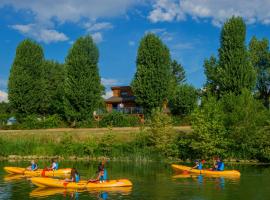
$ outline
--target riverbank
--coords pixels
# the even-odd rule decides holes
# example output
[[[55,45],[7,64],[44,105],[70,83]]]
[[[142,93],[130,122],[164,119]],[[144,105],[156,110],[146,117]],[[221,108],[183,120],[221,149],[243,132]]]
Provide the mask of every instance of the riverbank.
[[[95,159],[104,156],[114,159],[133,160],[151,160],[161,157],[153,146],[149,146],[148,127],[125,127],[121,128],[92,128],[74,129],[70,128],[27,130],[0,130],[0,155],[2,159],[14,160],[27,159],[25,160],[34,159],[49,159],[53,157],[56,157],[74,160],[79,159],[85,160],[86,159]],[[182,127],[174,127],[174,134],[179,135],[191,132],[191,128],[187,125]]]

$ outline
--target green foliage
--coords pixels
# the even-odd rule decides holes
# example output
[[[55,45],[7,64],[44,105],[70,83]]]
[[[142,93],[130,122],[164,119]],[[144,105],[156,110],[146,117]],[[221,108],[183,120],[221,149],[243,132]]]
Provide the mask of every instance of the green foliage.
[[[21,123],[17,126],[17,128],[22,129],[35,129],[50,128],[65,127],[65,125],[62,121],[60,117],[57,115],[53,115],[44,117],[40,117],[36,115],[29,115],[24,118],[21,119]]]
[[[225,137],[227,132],[224,124],[224,120],[225,116],[222,110],[222,106],[220,102],[215,99],[215,98],[210,96],[203,99],[203,103],[201,109],[197,108],[192,115],[192,125],[193,133],[192,140],[190,145],[196,155],[200,155],[200,157],[204,158],[208,158],[215,155],[223,156],[224,158],[226,151],[226,146],[227,142]]]
[[[115,145],[115,136],[110,134],[108,134],[104,135],[101,139],[100,144],[99,142],[98,146],[102,154],[106,156],[110,156],[112,155],[113,145]]]
[[[13,64],[11,68],[9,80],[8,85],[8,96],[10,104],[12,108],[16,113],[21,114],[33,114],[38,113],[40,107],[41,93],[42,89],[40,84],[41,74],[41,69],[44,58],[43,51],[40,45],[31,40],[28,39],[21,42],[16,49],[16,53],[15,58]]]
[[[99,126],[104,127],[112,126],[115,127],[123,127],[138,126],[140,123],[139,117],[137,116],[133,116],[125,114],[118,112],[112,112],[104,115],[99,123]]]
[[[172,113],[172,114],[177,115],[184,115],[182,116],[188,115],[193,111],[197,104],[198,98],[198,93],[196,89],[192,86],[187,84],[182,84],[184,85],[180,85],[175,88],[175,93],[172,98],[170,102],[170,109]]]
[[[221,42],[219,50],[219,59],[217,60],[213,57],[209,60],[205,61],[205,68],[206,76],[208,80],[207,83],[209,84],[210,90],[218,90],[218,96],[231,92],[238,94],[245,88],[250,90],[254,88],[256,77],[255,71],[248,58],[248,53],[245,46],[246,28],[244,21],[241,17],[232,17],[225,23],[222,29],[220,40]]]
[[[262,104],[258,101],[252,96],[251,92],[244,90],[241,95],[236,96],[236,95],[231,93],[224,96],[222,100],[224,113],[226,113],[226,117],[225,122],[226,127],[229,132],[229,138],[231,142],[231,149],[235,152],[237,152],[246,158],[256,158],[261,150],[263,151],[260,146],[265,146],[260,138],[265,138],[266,136],[270,139],[267,132],[262,137],[263,130],[268,124],[269,113]]]
[[[67,56],[65,66],[66,76],[64,89],[65,91],[64,106],[66,117],[69,121],[74,121],[87,120],[93,117],[93,112],[98,109],[99,105],[102,100],[101,97],[103,90],[100,79],[98,68],[98,63],[99,55],[98,50],[91,37],[87,36],[85,37],[81,37],[74,43]]]
[[[184,83],[186,81],[186,77],[184,69],[182,65],[175,60],[174,59],[171,63],[171,67],[173,78],[176,80],[174,80],[176,84],[176,85],[180,85]]]
[[[9,117],[11,117],[10,104],[5,102],[0,102],[0,128],[4,127],[6,124]]]
[[[265,38],[261,40],[259,40],[255,37],[253,37],[250,42],[249,47],[250,59],[257,73],[257,77],[256,88],[258,92],[259,99],[263,100],[264,105],[269,109],[270,88],[270,58],[269,43],[268,39]]]
[[[141,41],[139,47],[137,55],[137,60],[136,62],[137,66],[137,70],[135,74],[134,78],[132,82],[132,89],[136,98],[136,102],[143,107],[146,113],[150,113],[153,108],[162,107],[165,100],[167,100],[171,93],[170,89],[172,81],[171,66],[170,54],[168,49],[162,42],[158,37],[153,34],[147,34]]]
[[[50,115],[57,114],[63,116],[64,116],[63,100],[64,94],[63,92],[64,88],[64,67],[63,65],[53,61],[44,61],[42,67],[42,76],[41,81],[42,91],[41,106],[39,112],[41,114],[46,115]]]
[[[150,129],[148,133],[149,144],[153,146],[161,153],[166,156],[175,156],[177,153],[177,147],[174,142],[175,136],[173,128],[172,121],[171,117],[164,113],[159,109],[154,109],[151,114],[151,119],[149,125]]]

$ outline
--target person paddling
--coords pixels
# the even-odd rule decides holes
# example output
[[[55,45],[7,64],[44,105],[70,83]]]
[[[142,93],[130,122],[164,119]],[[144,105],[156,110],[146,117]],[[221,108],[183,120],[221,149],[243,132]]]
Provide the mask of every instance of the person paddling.
[[[32,160],[31,163],[31,165],[26,168],[26,169],[30,171],[34,171],[38,169],[38,166],[35,162],[35,160]]]
[[[58,170],[59,165],[57,161],[55,160],[57,159],[52,159],[51,162],[52,160],[51,166],[46,169],[48,170]]]
[[[195,160],[195,166],[191,168],[193,169],[195,169],[202,170],[203,168],[203,163],[199,160]]]
[[[72,168],[71,173],[70,179],[65,179],[66,182],[76,182],[76,183],[80,181],[80,176],[76,168]]]
[[[215,170],[218,171],[224,171],[225,166],[221,159],[219,158],[218,158],[215,166]]]
[[[98,167],[98,171],[96,172],[97,174],[97,178],[95,179],[89,179],[88,182],[95,182],[100,181],[100,183],[101,183],[107,180],[108,178],[107,174],[107,170],[105,169],[105,165],[106,161],[104,160],[100,163],[99,163]]]

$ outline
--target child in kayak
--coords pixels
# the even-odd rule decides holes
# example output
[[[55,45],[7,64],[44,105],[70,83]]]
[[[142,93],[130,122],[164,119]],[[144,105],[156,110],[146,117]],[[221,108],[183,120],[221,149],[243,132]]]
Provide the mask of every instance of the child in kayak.
[[[36,164],[34,160],[32,160],[31,163],[31,165],[27,167],[27,170],[32,171],[34,171],[38,169],[38,165]]]
[[[65,179],[65,181],[70,182],[76,182],[76,183],[80,181],[80,176],[76,168],[72,168],[71,173],[70,179]]]
[[[225,166],[224,165],[224,164],[220,158],[218,158],[215,166],[215,170],[218,171],[224,171]]]
[[[57,163],[56,159],[53,159],[51,160],[52,162],[51,166],[46,169],[48,170],[58,170],[58,165],[59,167],[58,161]]]
[[[97,178],[95,179],[89,179],[88,182],[95,182],[100,181],[100,183],[101,183],[107,180],[108,179],[107,174],[107,170],[105,169],[105,165],[106,161],[104,160],[100,163],[99,163],[98,167],[98,171],[96,172],[97,174]]]
[[[202,170],[203,168],[204,159],[203,161],[197,160],[195,160],[195,166],[191,168],[193,169],[195,169]]]

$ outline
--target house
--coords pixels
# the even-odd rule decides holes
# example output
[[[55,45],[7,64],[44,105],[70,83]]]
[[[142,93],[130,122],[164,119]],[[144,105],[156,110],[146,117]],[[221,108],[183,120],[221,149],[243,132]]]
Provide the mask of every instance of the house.
[[[143,110],[142,107],[138,106],[135,101],[135,97],[130,86],[114,86],[116,87],[111,87],[112,93],[113,91],[113,96],[105,100],[106,108],[107,111],[110,112],[114,111],[121,112],[128,114],[134,114],[141,115],[143,114]]]

